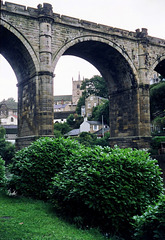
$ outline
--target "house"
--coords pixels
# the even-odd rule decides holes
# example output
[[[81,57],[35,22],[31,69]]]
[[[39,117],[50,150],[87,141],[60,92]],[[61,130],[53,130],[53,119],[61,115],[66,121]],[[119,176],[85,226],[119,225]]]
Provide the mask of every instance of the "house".
[[[92,116],[92,114],[93,108],[99,105],[104,103],[107,99],[106,98],[98,97],[100,96],[90,95],[87,99],[86,97],[85,104],[85,113],[86,117],[88,117]],[[83,113],[84,116],[84,106],[82,106],[82,109],[81,109]]]
[[[98,131],[104,127],[108,126],[107,125],[103,125],[101,122],[97,121],[88,121],[86,116],[84,119],[84,121],[80,126],[80,134],[81,132],[85,132],[96,133],[94,132]]]
[[[2,119],[6,118],[11,115],[17,116],[17,111],[18,105],[13,98],[8,98],[10,99],[4,100],[1,102],[0,103],[0,119]]]

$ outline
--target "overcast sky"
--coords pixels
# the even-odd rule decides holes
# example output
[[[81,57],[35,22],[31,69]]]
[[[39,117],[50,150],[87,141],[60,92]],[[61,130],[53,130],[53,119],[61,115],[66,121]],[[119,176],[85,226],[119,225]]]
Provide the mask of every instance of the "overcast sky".
[[[165,39],[165,22],[164,18],[165,4],[165,0],[43,0],[9,0],[7,1],[31,7],[37,8],[37,5],[46,2],[52,4],[54,12],[63,15],[65,15],[99,23],[131,31],[134,31],[138,28],[147,28],[149,36],[152,36]],[[76,80],[80,71],[81,78],[89,78],[99,73],[93,66],[81,59],[65,56],[60,59],[55,70],[56,76],[54,80],[54,87],[55,85],[54,94],[56,95],[71,94],[71,83],[72,77]],[[13,72],[13,71],[6,61],[1,56],[0,61],[0,79],[1,83],[0,92],[0,101],[9,97],[14,97],[17,101],[17,90],[16,85],[17,81]]]

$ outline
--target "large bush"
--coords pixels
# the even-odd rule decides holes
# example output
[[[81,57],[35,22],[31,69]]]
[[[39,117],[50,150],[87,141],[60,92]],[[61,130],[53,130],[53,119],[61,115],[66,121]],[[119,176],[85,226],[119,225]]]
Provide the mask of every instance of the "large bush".
[[[8,165],[11,161],[14,156],[15,152],[15,145],[9,142],[2,138],[0,138],[0,153],[2,157],[5,161],[5,164]]]
[[[126,234],[128,240],[128,233],[131,228],[130,221],[134,215],[141,214],[146,208],[150,204],[158,198],[158,196],[162,191],[162,180],[160,176],[160,172],[156,160],[152,160],[147,152],[141,150],[123,149],[116,148],[112,149],[108,147],[103,148],[98,146],[92,148],[82,147],[78,151],[74,150],[72,154],[65,162],[63,169],[55,175],[50,192],[50,197],[55,205],[57,200],[62,210],[66,214],[83,224],[97,226],[101,227],[106,232]]]
[[[0,155],[0,188],[4,186],[5,180],[5,162]]]
[[[161,142],[165,142],[165,136],[154,136],[156,137],[152,138],[151,143],[151,151],[150,149],[151,153],[151,154],[156,155],[158,154],[158,151],[161,147]]]
[[[135,230],[134,239],[137,240],[164,240],[165,238],[165,195],[162,195],[159,201],[154,205],[148,206],[147,210],[140,216],[136,216],[134,217],[135,223],[134,222]]]
[[[12,177],[9,183],[9,187],[12,191],[16,191],[18,194],[22,194],[28,196],[34,197],[40,199],[46,199],[46,192],[49,187],[49,185],[54,174],[60,171],[66,159],[68,158],[72,151],[72,149],[77,149],[79,146],[78,142],[69,139],[57,138],[46,138],[41,138],[34,142],[28,147],[21,150],[16,153],[12,163],[10,167],[10,172],[12,173]]]

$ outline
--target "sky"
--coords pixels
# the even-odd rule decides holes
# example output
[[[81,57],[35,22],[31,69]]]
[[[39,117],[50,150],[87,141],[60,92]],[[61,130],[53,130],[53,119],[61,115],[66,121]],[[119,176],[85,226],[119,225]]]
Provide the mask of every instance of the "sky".
[[[148,35],[160,38],[165,39],[165,22],[164,18],[165,4],[165,0],[43,0],[9,0],[7,1],[31,7],[37,8],[37,5],[44,2],[52,4],[53,8],[53,12],[57,13],[61,15],[65,15],[114,27],[132,31],[134,31],[139,28],[148,28]],[[99,73],[95,67],[82,59],[69,56],[61,56],[55,70],[54,87],[54,95],[72,95],[72,78],[77,81],[79,73],[81,78],[90,78]],[[0,57],[0,101],[12,97],[17,101],[17,80],[13,71],[10,66],[4,58]]]

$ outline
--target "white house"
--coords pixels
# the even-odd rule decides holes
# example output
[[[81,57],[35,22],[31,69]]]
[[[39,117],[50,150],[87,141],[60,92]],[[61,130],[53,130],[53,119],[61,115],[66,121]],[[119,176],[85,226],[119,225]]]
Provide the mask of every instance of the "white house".
[[[97,121],[88,121],[86,117],[85,116],[84,121],[80,126],[80,133],[83,132],[88,132],[93,133],[103,128],[104,127],[108,126],[107,125],[103,125],[101,122]]]

